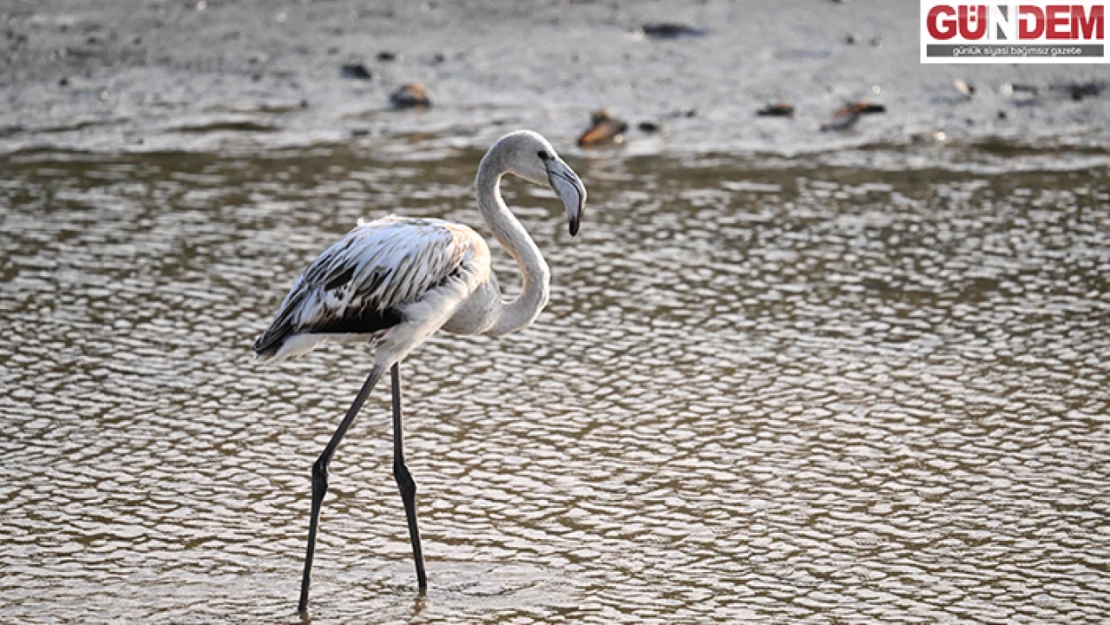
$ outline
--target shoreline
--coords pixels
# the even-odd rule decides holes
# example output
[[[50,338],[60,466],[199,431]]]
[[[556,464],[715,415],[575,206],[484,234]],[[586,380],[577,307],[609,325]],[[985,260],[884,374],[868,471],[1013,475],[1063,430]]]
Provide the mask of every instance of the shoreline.
[[[921,65],[918,60],[916,11],[879,0],[766,7],[754,2],[729,3],[719,0],[677,8],[661,2],[592,2],[504,4],[491,0],[456,3],[379,2],[370,7],[352,0],[311,1],[273,5],[260,0],[163,3],[47,0],[33,7],[19,5],[0,15],[7,35],[0,65],[0,94],[9,106],[0,113],[0,154],[33,149],[120,151],[275,149],[338,142],[416,144],[430,136],[432,147],[482,147],[509,127],[533,127],[563,146],[571,145],[595,108],[607,107],[632,124],[650,121],[663,129],[652,135],[632,129],[620,154],[709,153],[797,155],[911,145],[923,136],[930,149],[995,141],[1030,147],[1075,146],[1082,149],[1110,144],[1110,95],[1096,65]],[[887,113],[867,116],[844,132],[818,132],[836,109],[856,99],[881,103]],[[388,94],[400,84],[418,80],[430,90],[434,106],[423,112],[389,110]],[[647,37],[641,27],[655,23],[689,25],[696,34],[671,38]],[[756,110],[778,100],[792,104],[797,112],[792,119],[758,117]],[[371,76],[365,80],[343,78],[341,67],[360,62]],[[955,88],[956,79],[975,89],[970,98]]]

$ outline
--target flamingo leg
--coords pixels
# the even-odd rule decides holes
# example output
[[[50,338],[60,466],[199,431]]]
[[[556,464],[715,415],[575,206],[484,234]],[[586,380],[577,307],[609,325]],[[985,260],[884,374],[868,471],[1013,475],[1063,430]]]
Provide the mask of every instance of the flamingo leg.
[[[416,484],[405,463],[403,439],[403,420],[401,404],[401,384],[399,363],[395,363],[391,370],[394,441],[394,462],[393,466],[394,476],[399,488],[406,514],[420,592],[423,593],[427,587],[423,556],[417,521],[415,504]]]
[[[328,467],[336,449],[364,403],[385,370],[382,366],[374,366],[348,411],[327,445],[313,466],[312,473],[312,496],[310,524],[307,547],[298,611],[303,614],[307,612],[307,608],[311,574],[317,533],[322,502],[328,488]]]

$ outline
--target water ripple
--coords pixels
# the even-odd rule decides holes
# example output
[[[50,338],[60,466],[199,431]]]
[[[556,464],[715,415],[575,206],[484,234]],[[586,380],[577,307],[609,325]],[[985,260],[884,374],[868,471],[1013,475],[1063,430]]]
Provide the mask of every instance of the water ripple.
[[[932,170],[917,177],[853,169],[786,169],[720,159],[685,162],[647,158],[575,164],[590,186],[592,210],[578,240],[569,241],[552,205],[518,183],[506,189],[554,268],[553,301],[536,326],[504,339],[438,336],[406,362],[409,460],[418,482],[431,588],[425,599],[416,597],[405,523],[392,479],[387,393],[376,392],[335,460],[316,569],[313,617],[318,622],[530,622],[643,623],[751,621],[1097,623],[1110,614],[1109,369],[1103,356],[1110,352],[1110,199],[1102,170],[981,177]],[[267,368],[249,366],[248,348],[305,262],[361,217],[394,212],[479,222],[468,190],[477,153],[425,162],[384,162],[334,147],[255,158],[173,153],[105,160],[77,155],[9,157],[1,190],[0,303],[8,334],[0,349],[4,539],[0,609],[11,622],[298,622],[293,610],[307,521],[310,467],[365,374],[370,356],[358,348],[329,347],[306,359]],[[498,251],[497,266],[512,276],[511,262]]]

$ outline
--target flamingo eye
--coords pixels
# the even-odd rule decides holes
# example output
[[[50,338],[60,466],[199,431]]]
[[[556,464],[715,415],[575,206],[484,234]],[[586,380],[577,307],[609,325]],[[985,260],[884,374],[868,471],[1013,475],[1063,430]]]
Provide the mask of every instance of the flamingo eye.
[[[550,156],[546,151],[542,150],[537,153],[537,154],[540,159],[544,161],[550,160]]]

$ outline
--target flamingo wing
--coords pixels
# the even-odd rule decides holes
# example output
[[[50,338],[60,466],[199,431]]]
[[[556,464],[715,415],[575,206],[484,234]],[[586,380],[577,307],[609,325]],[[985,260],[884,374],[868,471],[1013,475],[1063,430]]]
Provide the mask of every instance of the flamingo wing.
[[[256,341],[253,348],[258,357],[265,359],[281,356],[282,348],[290,338],[299,335],[320,335],[320,341],[331,335],[351,335],[372,337],[402,323],[404,305],[418,301],[429,292],[461,274],[477,233],[464,226],[436,219],[402,219],[392,216],[357,226],[312,262],[283,301],[271,325]]]

